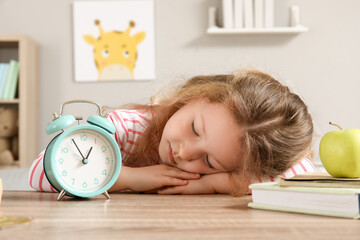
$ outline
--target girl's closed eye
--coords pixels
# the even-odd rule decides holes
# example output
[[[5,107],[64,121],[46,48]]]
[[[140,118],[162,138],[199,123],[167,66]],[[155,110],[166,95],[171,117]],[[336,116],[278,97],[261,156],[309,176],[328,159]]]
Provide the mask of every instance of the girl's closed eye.
[[[208,155],[205,155],[205,160],[206,164],[210,167],[208,168],[214,169],[214,168],[211,164],[209,160]]]
[[[205,156],[205,161],[209,168],[214,169],[214,168],[210,162],[207,153]],[[195,127],[195,121],[192,121],[191,128],[192,128],[192,132],[197,136],[199,136],[199,135],[196,130]]]
[[[192,132],[197,136],[199,136],[199,135],[196,130],[195,127],[195,123],[196,122],[192,121],[191,128],[192,128]]]

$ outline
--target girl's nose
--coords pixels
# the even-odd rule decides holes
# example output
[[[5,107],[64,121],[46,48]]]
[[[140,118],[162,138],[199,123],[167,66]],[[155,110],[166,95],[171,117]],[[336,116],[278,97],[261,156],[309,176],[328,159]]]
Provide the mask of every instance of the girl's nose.
[[[201,158],[202,154],[200,148],[195,144],[197,143],[187,143],[183,142],[180,146],[179,152],[179,156],[182,160],[189,161]]]

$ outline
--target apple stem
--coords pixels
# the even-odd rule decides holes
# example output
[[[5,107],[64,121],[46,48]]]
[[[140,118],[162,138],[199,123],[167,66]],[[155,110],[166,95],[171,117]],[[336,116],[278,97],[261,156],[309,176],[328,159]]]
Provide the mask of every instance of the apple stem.
[[[341,130],[343,130],[339,125],[332,122],[329,122],[329,124],[337,127]]]

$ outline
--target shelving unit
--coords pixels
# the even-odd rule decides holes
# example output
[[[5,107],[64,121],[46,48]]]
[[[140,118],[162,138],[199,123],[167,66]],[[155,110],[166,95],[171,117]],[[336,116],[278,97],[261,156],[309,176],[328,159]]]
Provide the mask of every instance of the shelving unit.
[[[308,30],[308,28],[303,26],[299,26],[295,27],[283,27],[263,28],[241,28],[235,29],[237,28],[228,29],[216,27],[210,27],[207,29],[207,33],[210,34],[242,34],[246,35],[261,34],[296,34],[309,31]]]
[[[278,34],[297,34],[307,32],[308,28],[300,24],[299,15],[299,10],[298,6],[293,5],[290,9],[290,26],[288,27],[257,27],[254,22],[252,27],[244,27],[247,26],[252,26],[243,23],[241,28],[222,28],[217,25],[217,11],[216,7],[210,7],[208,11],[208,24],[207,33],[214,35],[260,35],[267,34],[265,35]],[[233,14],[228,14],[231,16],[229,21],[229,19],[224,17],[223,21],[227,20],[228,22],[232,20],[235,21]],[[235,9],[224,7],[225,11],[227,10],[236,14]],[[252,8],[254,14],[257,6],[251,6],[250,11]],[[265,21],[264,23],[257,26],[266,26]],[[245,11],[245,13],[248,9],[242,9],[242,7],[240,11]],[[242,16],[245,20],[245,16],[240,13],[240,17]],[[255,21],[255,15],[250,15],[252,17]],[[273,21],[270,26],[274,25]],[[265,11],[260,7],[264,11],[259,11],[261,12]],[[232,24],[228,26],[233,26]]]
[[[38,153],[39,135],[39,87],[38,70],[39,66],[38,61],[38,43],[26,35],[18,34],[0,34],[0,62],[8,62],[12,59],[18,60],[20,65],[19,71],[18,94],[16,99],[12,100],[0,100],[0,107],[12,107],[17,109],[19,114],[18,124],[19,126],[18,134],[19,142],[19,157],[14,165],[8,166],[0,165],[0,169],[9,168],[14,168],[18,167],[22,168],[29,167]]]

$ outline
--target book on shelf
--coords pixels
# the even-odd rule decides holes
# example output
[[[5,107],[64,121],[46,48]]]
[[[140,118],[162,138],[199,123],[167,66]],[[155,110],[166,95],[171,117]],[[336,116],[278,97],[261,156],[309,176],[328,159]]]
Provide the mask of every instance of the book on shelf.
[[[264,0],[254,0],[254,24],[255,28],[263,28],[264,26]]]
[[[13,99],[15,98],[16,90],[18,82],[19,72],[19,62],[16,60],[10,60],[9,65],[8,71],[7,73],[1,98],[7,100]]]
[[[243,28],[243,0],[234,0],[234,27],[238,29],[241,28]]]
[[[337,178],[333,177],[326,172],[321,173],[308,173],[297,175],[293,177],[289,178],[279,177],[278,182],[279,186],[284,187],[307,187],[340,188],[360,188],[360,178]]]
[[[244,0],[244,6],[243,4],[244,14],[244,27],[247,28],[253,28],[254,26],[254,5],[253,0]]]
[[[0,63],[0,99],[2,98],[2,94],[3,90],[6,80],[6,76],[8,71],[9,65],[9,63]]]
[[[264,0],[264,27],[269,28],[274,27],[274,0]]]
[[[247,205],[252,208],[267,210],[289,212],[308,214],[329,216],[338,217],[360,219],[360,188],[335,188],[313,187],[281,187],[275,182],[268,182],[266,183],[259,183],[250,185],[250,189],[252,190],[252,201]]]
[[[234,18],[233,16],[234,12],[233,4],[233,0],[222,0],[221,4],[222,6],[222,20],[223,28],[233,28],[234,26]]]
[[[274,0],[221,0],[220,23],[221,26],[226,29],[230,29],[235,28],[235,29],[248,28],[269,28],[274,27]],[[214,27],[214,14],[212,9],[209,13],[209,27]]]

